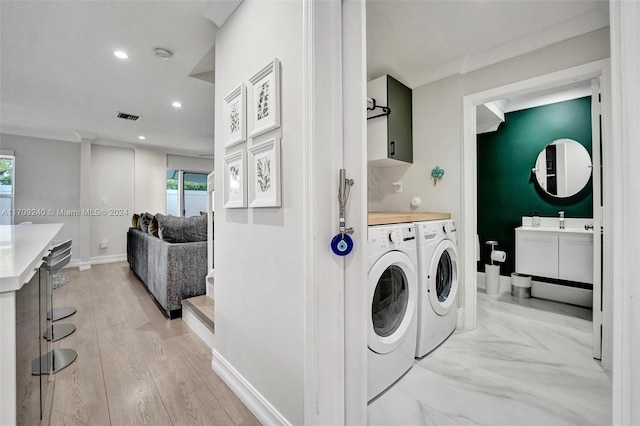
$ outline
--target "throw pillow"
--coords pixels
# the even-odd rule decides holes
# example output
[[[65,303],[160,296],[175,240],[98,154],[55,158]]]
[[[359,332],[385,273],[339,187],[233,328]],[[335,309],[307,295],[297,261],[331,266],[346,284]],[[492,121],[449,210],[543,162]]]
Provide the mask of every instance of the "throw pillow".
[[[139,225],[139,229],[143,232],[148,233],[148,227],[153,217],[154,216],[147,212],[140,216]]]
[[[152,235],[153,236],[158,237],[158,221],[156,216],[154,216],[148,227],[148,234]]]
[[[186,218],[161,215],[161,214],[156,215],[158,226],[158,235],[162,240],[173,243],[181,243],[201,241],[206,241],[207,237],[207,216],[205,215]]]
[[[136,213],[134,213],[132,217],[131,224],[132,227],[135,228],[139,228],[139,221],[140,215]]]

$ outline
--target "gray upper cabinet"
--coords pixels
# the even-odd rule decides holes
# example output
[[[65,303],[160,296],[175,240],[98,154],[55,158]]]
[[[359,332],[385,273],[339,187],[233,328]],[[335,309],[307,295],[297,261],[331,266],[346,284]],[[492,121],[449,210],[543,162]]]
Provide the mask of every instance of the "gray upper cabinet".
[[[381,107],[368,112],[368,117],[381,116],[368,119],[368,163],[373,166],[389,166],[413,162],[412,129],[412,90],[389,75],[385,75],[368,83],[368,97],[375,100],[377,106],[389,107],[389,115],[384,115]]]

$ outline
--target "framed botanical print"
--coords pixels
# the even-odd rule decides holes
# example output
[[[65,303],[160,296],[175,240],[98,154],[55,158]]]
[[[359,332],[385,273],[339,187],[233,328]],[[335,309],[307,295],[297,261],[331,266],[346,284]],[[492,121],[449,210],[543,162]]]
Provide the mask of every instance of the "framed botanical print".
[[[224,208],[243,208],[247,207],[246,174],[246,163],[245,150],[241,149],[224,157]]]
[[[246,96],[246,87],[243,82],[227,94],[224,99],[223,117],[224,133],[224,147],[227,148],[246,141],[246,106],[245,102]]]
[[[250,164],[249,188],[251,200],[250,207],[277,207],[281,206],[281,188],[280,157],[280,138],[273,138],[264,142],[249,148]]]
[[[250,106],[249,110],[251,127],[250,137],[254,137],[276,128],[280,126],[280,61],[276,58],[256,74],[250,80]]]

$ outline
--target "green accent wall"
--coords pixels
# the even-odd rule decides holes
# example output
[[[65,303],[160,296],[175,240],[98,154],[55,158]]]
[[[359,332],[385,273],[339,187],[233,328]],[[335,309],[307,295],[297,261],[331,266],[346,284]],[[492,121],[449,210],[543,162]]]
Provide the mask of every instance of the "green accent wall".
[[[480,241],[481,257],[478,267],[478,271],[484,271],[484,265],[489,262],[490,247],[484,243],[488,240],[499,241],[498,249],[506,251],[507,259],[501,266],[501,275],[510,275],[515,270],[515,230],[521,223],[521,216],[532,216],[536,210],[540,216],[557,217],[560,210],[565,210],[565,218],[592,218],[592,181],[579,193],[569,198],[560,199],[550,196],[539,188],[531,172],[540,151],[548,144],[557,139],[566,138],[575,140],[585,146],[590,155],[592,151],[591,98],[587,97],[505,114],[505,120],[496,132],[477,135],[477,193],[478,233]]]

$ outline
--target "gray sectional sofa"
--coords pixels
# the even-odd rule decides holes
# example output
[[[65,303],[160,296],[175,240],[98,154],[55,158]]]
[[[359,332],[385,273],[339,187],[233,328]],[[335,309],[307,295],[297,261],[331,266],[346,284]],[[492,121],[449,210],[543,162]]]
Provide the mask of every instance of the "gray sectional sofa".
[[[164,311],[168,318],[176,318],[181,316],[181,303],[182,299],[205,294],[206,290],[207,260],[207,241],[181,242],[170,242],[142,230],[133,227],[128,229],[127,238],[127,258],[131,269],[135,272]]]

